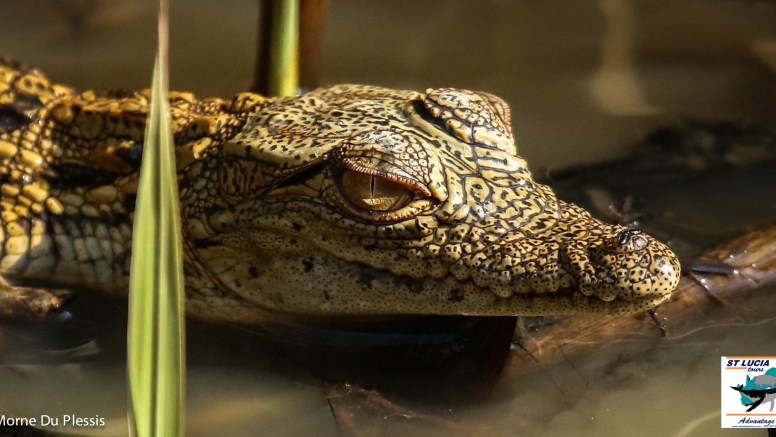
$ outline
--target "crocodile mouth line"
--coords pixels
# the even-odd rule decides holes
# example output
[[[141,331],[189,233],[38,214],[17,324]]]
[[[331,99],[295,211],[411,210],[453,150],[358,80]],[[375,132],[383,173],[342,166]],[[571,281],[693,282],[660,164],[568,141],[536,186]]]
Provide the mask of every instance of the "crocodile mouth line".
[[[619,295],[609,301],[601,299],[594,294],[585,295],[576,284],[551,291],[514,292],[510,297],[500,297],[491,291],[488,286],[479,286],[471,278],[459,280],[450,275],[440,278],[423,277],[419,278],[393,274],[387,269],[379,269],[356,261],[353,265],[358,285],[371,290],[381,288],[374,285],[381,283],[387,285],[389,289],[402,291],[408,301],[422,302],[426,305],[437,306],[439,313],[454,315],[466,315],[489,316],[512,315],[532,316],[538,315],[605,314],[621,314],[625,311],[632,313],[653,309],[668,298],[669,294],[652,293],[645,295],[635,295],[630,298]],[[391,308],[383,308],[383,313],[392,313]],[[407,312],[407,307],[403,307],[403,312]]]
[[[343,295],[356,295],[359,288],[366,294],[379,289],[387,302],[402,293],[408,301],[424,302],[419,308],[437,305],[439,314],[492,315],[530,315],[609,314],[634,313],[654,308],[671,296],[657,292],[637,293],[625,293],[627,289],[619,290],[609,299],[603,299],[594,292],[584,293],[579,286],[580,279],[569,273],[570,284],[553,289],[536,290],[532,288],[529,280],[522,286],[515,280],[506,287],[514,289],[507,296],[499,295],[488,284],[480,285],[470,276],[464,279],[457,279],[451,272],[442,277],[416,277],[393,273],[390,266],[376,267],[362,262],[343,259],[320,247],[315,247],[318,255],[349,266],[351,292],[340,290]],[[267,236],[261,230],[240,230],[219,233],[201,241],[202,246],[221,245],[259,255],[268,250],[260,246],[273,239],[272,245],[283,242],[294,245],[304,240],[290,233],[274,233],[272,238],[259,243],[257,238],[262,235]],[[405,306],[400,310],[378,303],[364,313],[376,314],[413,313]],[[313,265],[309,251],[313,247],[306,245],[307,255],[299,257],[299,264],[306,264],[306,269]],[[310,294],[316,293],[311,286]],[[292,252],[289,257],[297,257]]]
[[[480,287],[470,280],[466,280],[461,284],[476,287],[483,296],[488,296],[492,301],[492,310],[483,313],[467,312],[472,315],[520,315],[524,316],[545,315],[598,314],[620,314],[626,309],[630,313],[653,309],[669,298],[671,294],[652,293],[627,297],[619,295],[609,300],[602,299],[595,294],[584,294],[576,284],[571,286],[559,288],[553,291],[542,291],[514,292],[508,297],[500,297],[487,287]],[[454,288],[450,294],[448,300],[453,303],[460,303],[466,307],[466,293],[456,293]]]

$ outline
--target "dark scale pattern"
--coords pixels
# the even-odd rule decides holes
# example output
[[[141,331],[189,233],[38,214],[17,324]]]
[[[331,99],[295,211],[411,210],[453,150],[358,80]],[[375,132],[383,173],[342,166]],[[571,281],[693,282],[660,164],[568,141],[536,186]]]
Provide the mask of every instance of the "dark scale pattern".
[[[170,93],[183,226],[187,296],[190,313],[205,317],[249,321],[263,318],[267,311],[297,314],[434,314],[535,315],[583,313],[629,313],[652,308],[667,298],[678,283],[679,261],[662,243],[636,231],[599,222],[582,209],[558,200],[549,188],[534,182],[513,141],[509,108],[501,99],[486,93],[452,89],[430,89],[424,93],[342,84],[294,98],[270,99],[244,92],[231,99],[196,99],[189,93]],[[126,289],[133,213],[149,94],[123,91],[77,93],[65,87],[52,85],[41,73],[5,58],[0,61],[0,221],[0,273],[5,278],[54,278],[63,284],[91,284],[118,291]]]

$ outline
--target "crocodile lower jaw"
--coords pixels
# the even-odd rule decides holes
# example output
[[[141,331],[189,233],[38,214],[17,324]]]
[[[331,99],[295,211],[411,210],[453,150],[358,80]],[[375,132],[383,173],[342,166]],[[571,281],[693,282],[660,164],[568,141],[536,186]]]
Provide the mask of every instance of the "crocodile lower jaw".
[[[591,314],[627,314],[652,309],[666,299],[665,295],[641,296],[628,300],[621,298],[603,301],[593,296],[586,296],[575,288],[566,288],[551,292],[514,294],[510,297],[498,297],[486,287],[477,286],[472,280],[461,281],[453,277],[419,279],[397,275],[359,263],[319,256],[297,259],[276,266],[277,258],[264,265],[252,285],[241,284],[241,288],[235,291],[242,299],[267,311],[300,314],[337,316],[346,315],[428,314],[430,309],[434,314],[495,316],[506,315],[542,315],[586,313]]]

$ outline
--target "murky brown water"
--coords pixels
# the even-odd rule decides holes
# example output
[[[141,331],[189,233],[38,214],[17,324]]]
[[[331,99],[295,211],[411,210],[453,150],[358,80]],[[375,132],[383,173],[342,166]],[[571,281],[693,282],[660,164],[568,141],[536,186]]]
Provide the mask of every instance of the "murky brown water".
[[[771,1],[721,0],[605,0],[380,2],[332,0],[325,49],[324,83],[354,82],[413,89],[448,86],[485,90],[504,97],[513,108],[513,126],[521,153],[537,174],[574,164],[598,162],[627,155],[648,131],[688,117],[776,127],[776,3]],[[365,407],[367,430],[381,422],[383,435],[646,435],[650,436],[765,435],[764,431],[719,430],[719,355],[776,354],[776,301],[763,292],[722,310],[688,317],[671,341],[649,336],[618,341],[546,366],[539,372],[501,380],[489,399],[449,408],[399,396],[405,407],[435,415],[436,419],[404,418],[380,408]],[[193,323],[190,330],[187,435],[282,436],[339,435],[327,398],[333,391],[315,384],[266,334]],[[120,303],[83,299],[73,309],[76,320],[58,325],[6,327],[0,350],[0,411],[26,416],[75,414],[108,418],[103,430],[77,429],[81,434],[125,435],[124,310]],[[53,79],[79,88],[108,87],[144,88],[149,84],[154,47],[155,1],[59,0],[7,0],[0,5],[0,52],[43,68]],[[561,195],[595,208],[621,196],[636,193],[657,218],[646,224],[682,252],[691,253],[776,217],[774,168],[727,170],[695,177],[612,180],[561,191]],[[172,87],[196,92],[198,96],[226,95],[247,89],[251,82],[257,9],[255,1],[191,1],[172,4]]]

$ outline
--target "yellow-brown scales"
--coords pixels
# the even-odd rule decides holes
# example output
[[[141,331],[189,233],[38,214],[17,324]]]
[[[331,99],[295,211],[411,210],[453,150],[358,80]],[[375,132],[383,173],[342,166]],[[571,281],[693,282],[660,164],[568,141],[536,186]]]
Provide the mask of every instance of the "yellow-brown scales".
[[[679,262],[665,245],[635,230],[604,224],[577,206],[557,200],[550,188],[534,182],[513,141],[508,105],[488,93],[436,88],[423,93],[341,84],[293,98],[271,99],[244,92],[229,100],[214,99],[198,100],[186,93],[170,93],[178,173],[189,312],[198,316],[247,321],[261,319],[268,312],[316,315],[413,314],[536,315],[583,313],[630,313],[652,308],[667,298],[679,281]],[[53,285],[86,284],[112,290],[126,289],[134,202],[148,99],[148,92],[76,92],[50,83],[42,74],[6,59],[0,62],[0,169],[2,173],[2,254],[0,272],[7,281],[33,277]]]

